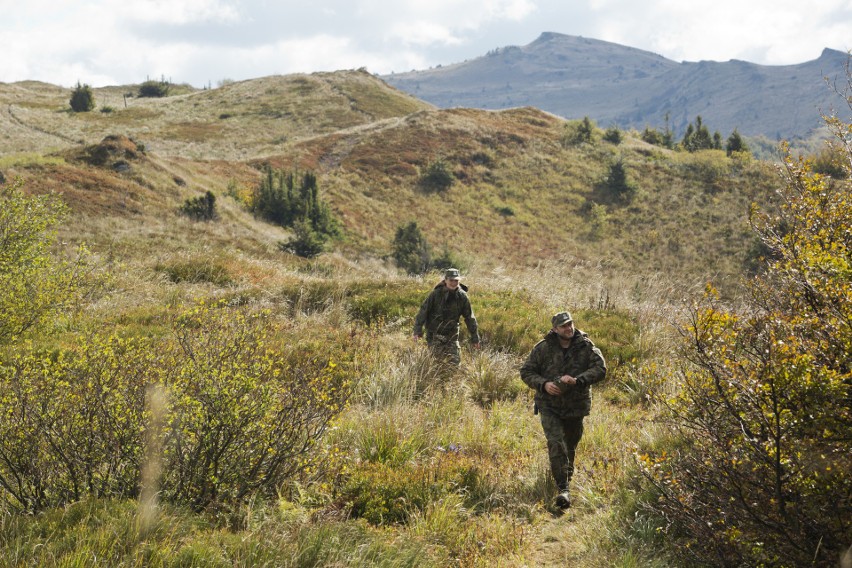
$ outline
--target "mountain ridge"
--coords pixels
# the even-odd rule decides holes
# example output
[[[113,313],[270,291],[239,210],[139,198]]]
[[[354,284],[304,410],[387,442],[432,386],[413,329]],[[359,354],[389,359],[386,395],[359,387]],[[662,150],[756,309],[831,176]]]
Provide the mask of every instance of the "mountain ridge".
[[[655,53],[606,41],[545,31],[529,45],[502,47],[472,60],[422,71],[414,71],[380,76],[388,84],[441,108],[457,106],[498,110],[518,106],[533,106],[568,119],[590,117],[601,125],[638,129],[671,127],[678,136],[699,114],[708,127],[726,136],[735,129],[745,136],[761,136],[771,139],[805,139],[814,135],[823,125],[821,115],[831,112],[839,96],[825,82],[835,74],[843,76],[849,55],[826,47],[816,60],[792,65],[766,66],[739,60],[684,62],[678,63]]]

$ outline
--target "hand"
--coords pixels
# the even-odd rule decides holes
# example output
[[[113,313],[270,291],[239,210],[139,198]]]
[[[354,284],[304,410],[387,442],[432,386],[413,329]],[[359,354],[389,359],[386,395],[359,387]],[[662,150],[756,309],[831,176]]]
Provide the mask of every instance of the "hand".
[[[475,349],[480,349],[481,345],[480,341],[472,344]]]
[[[561,395],[561,391],[559,387],[555,382],[550,381],[545,383],[544,389],[549,395],[557,396]]]
[[[575,385],[577,384],[577,380],[576,378],[566,374],[561,377],[560,377],[559,381],[562,383],[569,385]]]

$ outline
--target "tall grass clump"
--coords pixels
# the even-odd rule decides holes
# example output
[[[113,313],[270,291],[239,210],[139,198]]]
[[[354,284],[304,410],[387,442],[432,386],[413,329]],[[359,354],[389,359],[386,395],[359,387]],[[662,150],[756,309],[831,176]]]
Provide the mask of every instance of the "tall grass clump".
[[[222,287],[231,285],[234,281],[227,266],[223,264],[221,260],[204,256],[195,256],[187,258],[177,258],[158,262],[153,269],[164,274],[173,283],[207,283]]]
[[[491,407],[496,401],[507,400],[513,400],[528,388],[519,379],[517,358],[505,353],[498,352],[494,353],[482,351],[471,354],[462,365],[461,373],[464,379],[462,387],[467,393],[468,399],[485,408]]]

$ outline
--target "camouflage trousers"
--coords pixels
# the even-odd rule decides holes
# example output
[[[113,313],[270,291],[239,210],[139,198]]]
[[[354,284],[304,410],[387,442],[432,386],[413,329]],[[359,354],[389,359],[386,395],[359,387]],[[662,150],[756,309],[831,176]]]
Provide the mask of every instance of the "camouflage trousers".
[[[460,345],[458,339],[454,337],[438,336],[436,335],[429,339],[428,345],[433,356],[439,361],[445,364],[457,367],[460,365]]]
[[[559,492],[567,491],[574,472],[574,460],[577,446],[581,439],[584,431],[583,416],[562,418],[544,411],[540,413],[540,418],[546,439],[551,472]]]

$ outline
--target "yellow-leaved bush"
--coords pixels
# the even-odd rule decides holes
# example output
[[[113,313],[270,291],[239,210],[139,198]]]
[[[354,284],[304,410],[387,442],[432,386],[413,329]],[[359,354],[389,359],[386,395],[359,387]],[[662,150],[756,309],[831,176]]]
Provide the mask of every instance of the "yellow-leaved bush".
[[[753,226],[768,252],[765,271],[747,284],[748,297],[741,307],[723,305],[712,286],[691,312],[691,320],[683,327],[685,340],[680,371],[675,378],[679,393],[666,402],[673,437],[667,444],[639,456],[643,471],[655,490],[656,499],[646,503],[648,510],[662,519],[660,526],[700,563],[736,566],[834,566],[852,541],[852,453],[849,445],[852,434],[852,187],[848,166],[851,162],[850,125],[829,120],[846,155],[846,173],[833,178],[813,172],[809,161],[787,155],[779,194],[781,206],[777,214],[752,213]]]
[[[344,409],[351,391],[351,377],[369,334],[339,328],[315,330],[316,336],[306,338],[304,330],[291,329],[260,311],[202,303],[175,318],[171,335],[157,338],[124,338],[114,335],[80,336],[77,347],[48,352],[23,347],[0,365],[0,497],[10,505],[32,511],[77,500],[84,496],[138,496],[145,459],[161,461],[154,470],[163,472],[158,482],[161,498],[199,510],[213,505],[238,503],[253,496],[274,496],[289,479],[322,473],[315,446],[335,416]],[[145,392],[156,387],[163,395],[162,415],[152,417]],[[146,442],[152,444],[148,429],[152,421],[160,424],[155,445],[160,451],[146,457]]]
[[[68,261],[58,257],[52,249],[56,244],[56,229],[66,213],[66,207],[57,194],[27,195],[22,190],[23,182],[20,178],[11,183],[0,184],[0,346],[14,342],[29,330],[52,320],[79,304],[97,286],[87,262],[88,254],[85,247],[80,247],[74,260]]]

